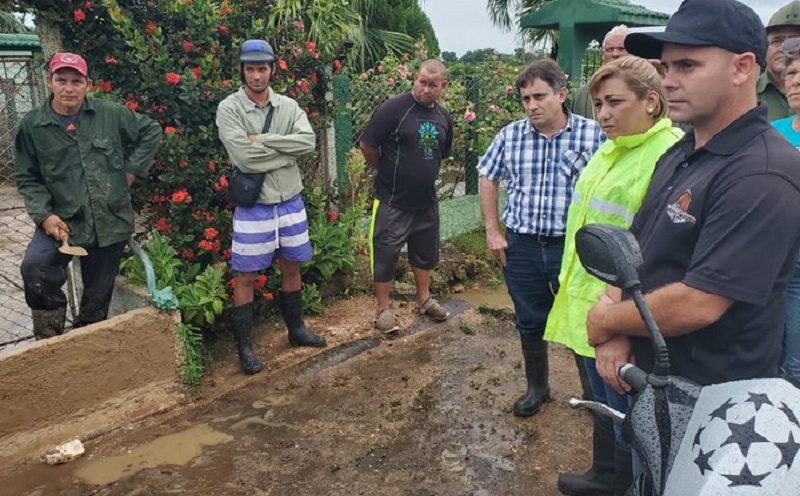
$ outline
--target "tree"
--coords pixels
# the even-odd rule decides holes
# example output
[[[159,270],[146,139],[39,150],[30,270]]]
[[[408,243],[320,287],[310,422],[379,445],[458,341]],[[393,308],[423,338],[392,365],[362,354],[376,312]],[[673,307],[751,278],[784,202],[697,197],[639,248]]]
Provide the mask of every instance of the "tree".
[[[456,53],[452,51],[445,51],[441,52],[441,60],[447,63],[452,63],[457,62],[458,58]]]
[[[510,31],[514,26],[518,26],[520,18],[525,14],[537,10],[546,4],[550,0],[487,0],[487,10],[491,19],[493,24],[501,29]],[[523,30],[518,27],[518,35],[527,43],[532,45],[543,44],[547,44],[551,46],[551,57],[557,56],[557,31],[542,29],[529,29]]]
[[[0,11],[0,33],[29,33],[32,31],[20,21],[12,12]]]
[[[485,49],[470,50],[465,53],[459,60],[465,63],[481,63],[486,61],[497,54],[493,48],[483,48]]]

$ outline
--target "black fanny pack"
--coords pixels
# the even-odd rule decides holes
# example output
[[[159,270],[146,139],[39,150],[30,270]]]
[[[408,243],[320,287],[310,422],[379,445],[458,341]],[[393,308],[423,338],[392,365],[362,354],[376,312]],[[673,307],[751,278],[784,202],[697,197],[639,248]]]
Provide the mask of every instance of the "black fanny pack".
[[[265,173],[248,173],[242,172],[239,168],[234,165],[233,170],[232,177],[230,181],[227,196],[228,200],[239,206],[247,208],[253,207],[256,203],[260,194],[265,177]],[[262,132],[263,134],[268,132],[272,121],[274,107],[270,104]]]

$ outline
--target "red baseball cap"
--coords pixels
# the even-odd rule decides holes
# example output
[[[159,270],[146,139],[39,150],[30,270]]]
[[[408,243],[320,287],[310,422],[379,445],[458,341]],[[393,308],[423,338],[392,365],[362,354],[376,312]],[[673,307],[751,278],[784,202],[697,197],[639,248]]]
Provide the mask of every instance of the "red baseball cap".
[[[59,52],[54,55],[51,60],[49,65],[50,73],[52,74],[61,69],[68,68],[75,70],[85,77],[88,76],[87,64],[84,58],[76,54],[64,52]]]

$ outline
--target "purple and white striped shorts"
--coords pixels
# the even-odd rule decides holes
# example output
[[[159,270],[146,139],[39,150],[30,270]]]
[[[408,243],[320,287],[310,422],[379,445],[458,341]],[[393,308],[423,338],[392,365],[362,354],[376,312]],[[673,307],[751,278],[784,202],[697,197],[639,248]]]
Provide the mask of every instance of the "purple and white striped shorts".
[[[299,194],[285,202],[270,205],[258,204],[251,208],[235,207],[234,218],[232,253],[232,270],[243,272],[257,272],[270,266],[275,252],[279,250],[279,256],[285,260],[303,262],[312,259],[313,252],[308,233],[307,216],[302,198]]]

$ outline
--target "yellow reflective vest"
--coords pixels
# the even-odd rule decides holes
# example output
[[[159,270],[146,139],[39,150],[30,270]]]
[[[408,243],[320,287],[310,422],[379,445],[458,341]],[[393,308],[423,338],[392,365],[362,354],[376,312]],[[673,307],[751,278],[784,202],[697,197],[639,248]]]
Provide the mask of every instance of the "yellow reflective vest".
[[[605,223],[627,228],[640,207],[648,187],[656,163],[662,154],[682,137],[683,131],[673,127],[669,118],[662,118],[643,134],[622,137],[604,142],[582,172],[575,186],[572,202],[568,210],[566,240],[559,279],[560,287],[549,316],[545,333],[546,340],[563,344],[582,356],[595,357],[594,350],[588,343],[585,323],[588,312],[597,302],[599,293],[605,290],[605,284],[588,274],[581,265],[575,247],[575,234],[584,225],[595,223]]]

